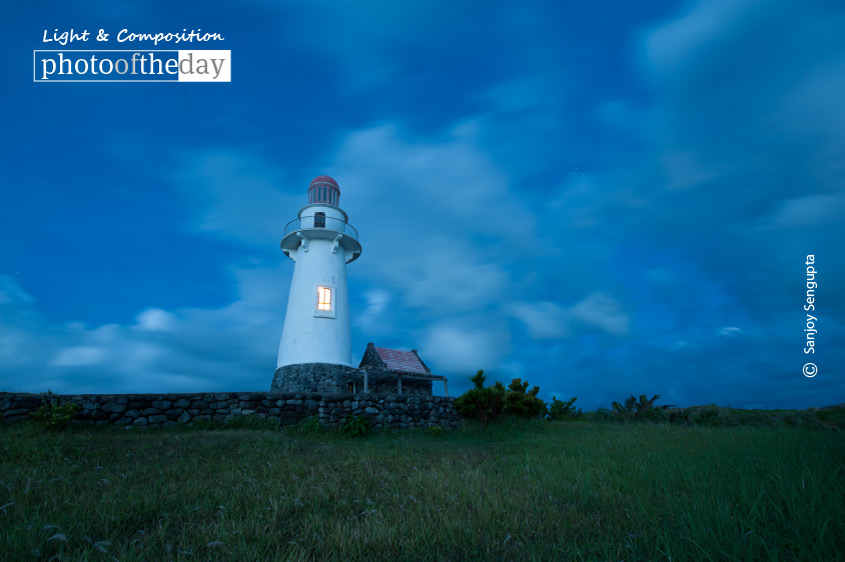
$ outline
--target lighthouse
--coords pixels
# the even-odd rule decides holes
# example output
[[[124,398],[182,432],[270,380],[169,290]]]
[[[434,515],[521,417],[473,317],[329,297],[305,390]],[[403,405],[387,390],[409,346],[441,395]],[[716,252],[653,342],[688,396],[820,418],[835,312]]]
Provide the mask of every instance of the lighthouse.
[[[270,389],[285,392],[328,392],[341,390],[349,373],[354,370],[351,365],[350,317],[346,265],[359,257],[362,251],[357,232],[349,223],[347,214],[339,206],[340,190],[336,181],[329,176],[321,175],[312,180],[308,189],[308,203],[300,208],[297,217],[286,225],[281,243],[282,253],[295,262],[275,373]]]

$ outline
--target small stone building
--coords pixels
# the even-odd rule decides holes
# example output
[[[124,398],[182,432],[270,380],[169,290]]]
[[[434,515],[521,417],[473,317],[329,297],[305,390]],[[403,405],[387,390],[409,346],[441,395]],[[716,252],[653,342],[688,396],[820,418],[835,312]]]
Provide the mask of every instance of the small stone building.
[[[405,351],[376,347],[373,343],[369,343],[353,379],[348,381],[348,390],[352,392],[369,392],[391,394],[402,394],[428,396],[433,396],[432,382],[437,381],[442,381],[444,385],[444,396],[448,396],[447,380],[445,376],[434,375],[428,367],[419,356],[417,350]],[[366,390],[364,390],[364,377],[366,377]]]
[[[448,396],[447,377],[433,374],[419,356],[416,350],[406,351],[377,347],[372,343],[368,343],[365,353],[358,368],[322,363],[310,363],[284,366],[276,369],[271,389],[278,392],[305,392],[327,394],[366,393],[415,395],[420,396],[433,396],[433,381],[443,382],[443,396]]]

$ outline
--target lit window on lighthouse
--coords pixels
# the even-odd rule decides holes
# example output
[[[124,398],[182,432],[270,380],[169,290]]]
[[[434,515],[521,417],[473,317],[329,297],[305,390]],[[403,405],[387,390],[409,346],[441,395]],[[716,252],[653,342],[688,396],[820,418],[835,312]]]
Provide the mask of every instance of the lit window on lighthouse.
[[[317,309],[323,311],[332,311],[332,289],[328,287],[319,286],[318,289],[318,296]]]

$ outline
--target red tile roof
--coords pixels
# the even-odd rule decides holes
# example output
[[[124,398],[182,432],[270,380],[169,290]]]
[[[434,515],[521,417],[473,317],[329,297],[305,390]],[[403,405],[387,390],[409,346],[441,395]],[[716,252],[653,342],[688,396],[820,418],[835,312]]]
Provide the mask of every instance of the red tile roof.
[[[375,348],[379,356],[386,365],[388,370],[395,371],[425,374],[429,374],[429,372],[421,362],[415,353],[407,351],[402,351],[378,347]]]

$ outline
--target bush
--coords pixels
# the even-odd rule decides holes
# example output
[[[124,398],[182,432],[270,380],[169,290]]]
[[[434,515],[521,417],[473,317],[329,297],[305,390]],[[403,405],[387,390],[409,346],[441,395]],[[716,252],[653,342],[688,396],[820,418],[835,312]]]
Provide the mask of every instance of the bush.
[[[637,419],[641,421],[668,422],[670,417],[665,408],[661,407],[657,407],[655,408],[650,408],[641,413]]]
[[[455,409],[465,417],[476,418],[481,421],[482,426],[486,426],[489,421],[501,419],[504,412],[504,403],[506,392],[505,387],[499,382],[485,389],[484,384],[486,377],[483,370],[478,370],[476,375],[470,379],[476,387],[471,389],[456,399],[455,404]]]
[[[549,406],[548,410],[549,418],[554,421],[573,420],[581,417],[583,413],[580,408],[576,411],[573,405],[577,399],[577,397],[573,397],[569,400],[565,402],[562,401],[553,396],[553,399]]]
[[[529,383],[527,381],[523,383],[520,378],[515,378],[511,383],[505,396],[504,407],[504,413],[507,415],[512,415],[524,418],[539,418],[544,412],[546,408],[545,403],[537,397],[539,390],[539,386],[535,386],[528,392]]]
[[[346,419],[343,428],[343,432],[348,436],[352,437],[365,436],[371,434],[371,426],[369,421],[366,417],[360,416],[351,416]]]
[[[537,397],[540,388],[536,386],[528,392],[528,382],[523,382],[518,378],[513,380],[507,389],[498,381],[489,387],[483,387],[486,377],[483,370],[479,370],[476,375],[470,378],[475,387],[458,397],[455,403],[455,407],[464,417],[475,418],[481,421],[483,428],[489,421],[500,421],[506,415],[527,418],[539,418],[545,411],[545,403]]]
[[[613,411],[607,408],[602,407],[593,412],[587,412],[583,414],[584,421],[593,422],[610,422],[616,419],[615,415]]]
[[[58,399],[53,397],[52,392],[48,391],[42,398],[42,404],[37,411],[30,415],[41,424],[44,428],[52,430],[62,430],[66,428],[77,411],[81,410],[81,406],[75,403],[69,402],[60,405]]]
[[[319,435],[325,433],[327,428],[320,423],[317,415],[312,415],[291,426],[291,430],[302,435]]]
[[[671,423],[682,423],[686,425],[690,425],[690,416],[695,411],[691,408],[684,408],[682,409],[675,409],[668,412],[668,421]]]
[[[667,421],[669,417],[664,410],[674,407],[670,405],[655,407],[654,403],[661,395],[655,395],[649,400],[645,394],[641,394],[638,399],[633,396],[628,397],[623,404],[614,401],[612,404],[612,410],[614,418],[618,420],[623,420],[644,421],[648,420],[655,421]]]
[[[718,419],[719,411],[718,406],[712,405],[701,409],[696,413],[698,414],[689,418],[697,425],[715,426],[720,425],[720,420]]]

